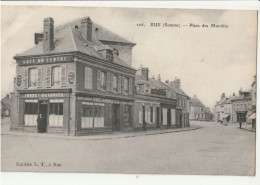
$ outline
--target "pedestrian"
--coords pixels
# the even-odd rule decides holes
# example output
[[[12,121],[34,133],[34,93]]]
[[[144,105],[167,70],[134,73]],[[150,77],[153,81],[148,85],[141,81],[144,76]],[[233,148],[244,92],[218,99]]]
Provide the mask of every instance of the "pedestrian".
[[[37,125],[38,133],[42,133],[42,122],[43,118],[42,120],[42,114],[39,114],[38,118],[37,119]]]
[[[242,122],[240,120],[239,122],[240,130],[242,126]]]
[[[146,131],[147,129],[147,122],[145,120],[143,123],[143,131]]]

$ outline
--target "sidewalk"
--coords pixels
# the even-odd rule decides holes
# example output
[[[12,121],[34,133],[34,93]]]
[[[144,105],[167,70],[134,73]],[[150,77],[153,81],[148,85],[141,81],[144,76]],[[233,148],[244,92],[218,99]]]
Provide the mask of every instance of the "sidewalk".
[[[251,127],[253,126],[249,124],[245,124],[247,125],[242,125],[242,128],[240,128],[248,131],[255,132],[256,132],[256,129]]]
[[[43,133],[44,134],[36,133],[20,132],[8,131],[4,131],[3,133],[3,128],[1,135],[18,136],[37,137],[53,138],[60,139],[66,139],[85,140],[102,140],[115,139],[126,138],[142,136],[149,135],[153,135],[170,133],[177,132],[181,132],[199,129],[203,127],[192,125],[190,127],[173,129],[169,129],[153,130],[148,131],[128,132],[127,133],[121,132],[112,132],[109,134],[99,135],[79,136],[70,136],[58,135]]]

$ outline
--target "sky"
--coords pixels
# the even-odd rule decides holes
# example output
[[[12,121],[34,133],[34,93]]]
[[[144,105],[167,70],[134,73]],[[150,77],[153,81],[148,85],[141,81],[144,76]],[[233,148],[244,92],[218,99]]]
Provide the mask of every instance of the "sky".
[[[23,52],[34,46],[34,33],[41,32],[43,28],[43,19],[47,17],[53,17],[55,26],[60,25],[78,18],[89,16],[93,22],[103,26],[126,39],[137,44],[133,47],[132,66],[137,69],[142,65],[149,68],[149,76],[157,78],[159,73],[162,81],[173,80],[177,77],[181,80],[181,88],[192,98],[194,94],[201,100],[204,105],[213,108],[214,104],[219,100],[222,93],[229,97],[234,93],[238,94],[239,89],[250,90],[253,81],[253,77],[256,73],[256,58],[257,12],[252,10],[216,10],[182,9],[173,9],[113,8],[60,7],[37,6],[2,6],[2,31],[1,50],[2,54],[1,59],[1,98],[13,90],[13,80],[15,76],[15,69],[16,65],[13,56]],[[229,28],[217,28],[189,27],[190,24],[203,25],[220,24],[227,25]],[[150,23],[157,23],[180,24],[180,27],[151,27]],[[136,26],[144,22],[144,27]]]

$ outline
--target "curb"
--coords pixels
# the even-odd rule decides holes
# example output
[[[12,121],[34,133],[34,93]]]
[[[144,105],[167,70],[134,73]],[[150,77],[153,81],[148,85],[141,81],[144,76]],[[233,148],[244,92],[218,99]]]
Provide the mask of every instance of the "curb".
[[[19,136],[36,137],[54,138],[57,139],[63,139],[82,140],[101,140],[118,139],[136,137],[150,135],[155,135],[171,133],[176,132],[182,132],[196,130],[202,128],[201,126],[195,126],[193,127],[189,127],[181,129],[172,129],[158,130],[158,132],[148,131],[136,132],[130,133],[132,134],[126,133],[127,134],[121,133],[117,133],[121,135],[114,134],[104,135],[100,135],[92,136],[94,135],[84,136],[76,136],[78,137],[72,136],[66,136],[48,135],[30,135],[30,134],[15,132],[17,133],[1,133],[1,135]],[[110,136],[112,137],[107,137]],[[95,137],[97,138],[92,138]],[[103,136],[105,137],[102,137]],[[101,138],[98,138],[99,137]]]
[[[250,130],[249,128],[244,128],[242,127],[241,129],[252,132],[256,132],[256,130],[253,130],[250,126]]]

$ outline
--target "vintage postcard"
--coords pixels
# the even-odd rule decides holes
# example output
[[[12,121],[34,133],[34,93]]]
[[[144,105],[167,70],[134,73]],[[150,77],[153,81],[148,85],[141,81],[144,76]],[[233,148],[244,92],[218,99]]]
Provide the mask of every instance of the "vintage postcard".
[[[256,160],[256,96],[257,76],[256,72],[257,40],[257,10],[176,9],[170,8],[120,8],[44,6],[16,6],[4,5],[2,9],[2,37],[1,76],[2,80],[1,93],[1,168],[3,172],[50,172],[139,174],[211,175],[254,176]]]

